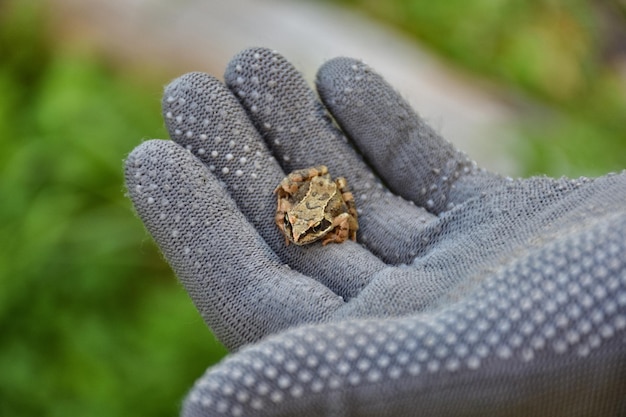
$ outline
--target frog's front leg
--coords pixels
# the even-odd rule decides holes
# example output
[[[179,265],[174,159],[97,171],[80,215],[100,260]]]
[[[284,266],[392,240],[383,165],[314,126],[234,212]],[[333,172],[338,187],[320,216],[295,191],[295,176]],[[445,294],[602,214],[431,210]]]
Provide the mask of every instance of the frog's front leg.
[[[342,199],[346,205],[351,216],[356,220],[357,218],[357,213],[353,195],[347,184],[347,180],[343,177],[339,177],[334,180],[341,195]]]
[[[325,245],[331,242],[340,243],[347,241],[350,230],[350,224],[351,216],[347,213],[342,213],[333,220],[333,224],[334,228],[325,236],[322,242],[322,245]],[[357,237],[354,235],[354,239]]]
[[[350,215],[349,222],[349,234],[351,240],[356,241],[356,232],[359,228],[358,223],[358,216],[354,199],[353,195],[350,190],[344,177],[338,177],[335,182],[343,200],[347,207]]]

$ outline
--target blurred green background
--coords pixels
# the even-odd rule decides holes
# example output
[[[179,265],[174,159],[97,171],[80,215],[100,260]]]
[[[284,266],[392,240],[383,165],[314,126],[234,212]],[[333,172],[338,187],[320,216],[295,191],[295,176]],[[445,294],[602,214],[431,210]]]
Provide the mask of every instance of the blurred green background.
[[[626,0],[448,0],[439,2],[423,0],[341,0],[346,4],[365,11],[380,20],[400,28],[455,66],[496,83],[506,91],[529,98],[534,107],[524,109],[524,116],[514,128],[520,139],[512,151],[520,159],[523,175],[539,174],[577,176],[585,175],[596,176],[607,172],[626,168]]]
[[[215,341],[133,212],[124,194],[122,160],[142,138],[167,137],[160,116],[161,84],[147,82],[144,75],[112,68],[101,57],[58,47],[46,35],[46,14],[36,3],[18,0],[3,4],[0,25],[0,47],[2,63],[0,67],[0,112],[0,245],[0,416],[176,416],[183,396],[204,369],[225,354],[225,350]]]
[[[0,4],[0,286],[0,416],[177,416],[181,398],[201,372],[226,352],[211,335],[141,225],[124,195],[122,160],[142,138],[167,137],[160,116],[160,93],[165,80],[115,65],[104,56],[79,48],[63,47],[49,35],[46,10],[36,1],[6,0]],[[596,175],[626,167],[625,7],[623,2],[595,1],[484,0],[435,2],[423,0],[345,0],[345,5],[370,14],[385,24],[397,26],[455,66],[535,102],[515,128],[520,141],[511,151],[519,158],[525,174]]]

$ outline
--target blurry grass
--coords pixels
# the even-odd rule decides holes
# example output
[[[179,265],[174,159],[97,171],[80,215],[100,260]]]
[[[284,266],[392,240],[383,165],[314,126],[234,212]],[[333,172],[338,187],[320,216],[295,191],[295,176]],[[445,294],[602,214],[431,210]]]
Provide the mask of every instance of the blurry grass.
[[[160,116],[160,85],[147,85],[130,76],[122,75],[90,56],[51,48],[45,41],[45,24],[35,3],[16,0],[0,5],[0,92],[0,290],[0,416],[176,416],[181,399],[204,368],[224,355],[224,349],[215,341],[134,214],[123,190],[122,159],[144,137],[166,137]]]
[[[516,129],[520,138],[516,151],[526,175],[540,173],[558,176],[597,175],[626,168],[626,4],[620,0],[449,0],[440,2],[425,0],[337,0],[369,13],[377,18],[401,29],[455,65],[502,85],[505,89],[539,104],[539,109],[529,111]]]

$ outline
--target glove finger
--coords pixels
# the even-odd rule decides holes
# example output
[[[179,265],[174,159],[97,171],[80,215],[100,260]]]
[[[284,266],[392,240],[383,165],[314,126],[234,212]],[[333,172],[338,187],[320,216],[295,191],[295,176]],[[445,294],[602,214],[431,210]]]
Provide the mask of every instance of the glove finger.
[[[435,221],[433,216],[425,210],[415,206],[410,202],[392,195],[375,175],[332,122],[325,109],[301,75],[288,61],[276,52],[261,48],[253,48],[243,51],[232,59],[225,73],[226,84],[240,100],[250,118],[285,171],[323,164],[328,166],[331,175],[346,177],[354,196],[359,216],[358,240],[384,261],[391,264],[409,263],[424,248],[420,235],[426,223]]]
[[[293,245],[286,246],[284,237],[274,222],[278,202],[273,191],[285,175],[279,164],[269,151],[239,102],[225,86],[215,78],[203,73],[189,73],[178,78],[166,87],[163,102],[163,113],[171,138],[194,154],[220,180],[224,183],[228,192],[239,208],[275,253],[287,264],[306,275],[313,277],[346,299],[352,298],[366,285],[372,272],[382,269],[385,265],[365,248],[352,242],[322,247],[317,244],[301,247]],[[343,274],[337,274],[337,268],[342,268]]]
[[[306,415],[399,416],[420,414],[425,416],[544,415],[622,415],[626,385],[624,374],[626,323],[626,261],[623,256],[626,215],[613,215],[585,230],[571,235],[529,256],[527,260],[495,273],[464,296],[426,312],[403,317],[345,321],[291,329],[242,350],[208,371],[198,382],[186,400],[184,416],[219,415],[276,415]]]
[[[341,57],[330,60],[320,68],[317,78],[317,88],[321,98],[345,132],[356,142],[367,160],[392,191],[433,213],[440,213],[468,199],[486,191],[488,187],[500,184],[502,179],[476,167],[475,163],[441,137],[417,115],[404,99],[379,75],[365,64],[354,59]]]
[[[314,280],[286,267],[241,213],[217,179],[190,153],[171,141],[153,140],[142,143],[130,154],[126,162],[125,173],[128,192],[138,214],[189,294],[205,321],[229,350],[258,340],[267,335],[295,325],[325,321],[338,308],[344,304],[342,298]]]

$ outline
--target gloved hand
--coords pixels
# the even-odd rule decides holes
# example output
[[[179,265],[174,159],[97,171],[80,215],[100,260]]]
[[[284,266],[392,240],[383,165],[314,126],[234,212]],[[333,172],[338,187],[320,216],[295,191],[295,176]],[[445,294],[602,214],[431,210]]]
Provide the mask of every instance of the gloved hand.
[[[316,82],[322,105],[293,66],[274,51],[250,48],[236,56],[225,71],[225,85],[207,74],[189,73],[173,81],[164,91],[163,112],[172,141],[152,140],[140,144],[126,160],[126,185],[137,212],[190,295],[205,321],[232,354],[200,378],[184,403],[184,416],[283,416],[486,416],[613,416],[626,414],[626,173],[591,179],[507,179],[481,169],[434,132],[379,75],[362,62],[342,57],[323,64]],[[355,197],[359,218],[358,242],[288,246],[275,223],[276,197],[272,191],[291,170],[325,164],[333,176],[345,176]]]

